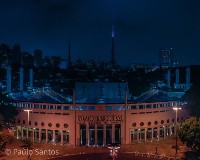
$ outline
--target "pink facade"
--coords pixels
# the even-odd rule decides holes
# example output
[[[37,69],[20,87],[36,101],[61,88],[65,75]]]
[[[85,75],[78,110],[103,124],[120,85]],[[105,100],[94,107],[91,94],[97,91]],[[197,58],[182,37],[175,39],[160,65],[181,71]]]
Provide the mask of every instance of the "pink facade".
[[[24,139],[28,138],[35,142],[51,143],[75,145],[86,145],[103,146],[109,143],[113,143],[130,144],[142,141],[144,142],[157,140],[172,137],[175,133],[176,117],[176,113],[173,107],[179,107],[183,108],[177,112],[177,123],[178,125],[190,116],[187,111],[185,105],[180,105],[180,102],[174,101],[169,102],[140,103],[136,104],[56,104],[42,103],[20,102],[15,102],[20,112],[16,119],[16,137]],[[26,109],[32,110],[29,113],[23,110]],[[29,126],[28,123],[28,118],[29,120]]]

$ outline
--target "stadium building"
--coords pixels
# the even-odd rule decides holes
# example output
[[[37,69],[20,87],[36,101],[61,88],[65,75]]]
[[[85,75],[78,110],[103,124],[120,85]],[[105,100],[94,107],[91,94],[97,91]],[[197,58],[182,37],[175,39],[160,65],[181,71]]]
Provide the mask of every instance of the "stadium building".
[[[130,97],[127,82],[77,82],[72,96],[64,97],[64,96],[53,91],[50,87],[35,89],[10,94],[15,101],[14,105],[18,107],[19,113],[16,119],[16,123],[15,134],[18,139],[30,139],[35,142],[59,144],[61,145],[66,144],[76,146],[82,145],[93,146],[104,146],[111,143],[130,144],[138,142],[142,142],[153,141],[173,137],[176,133],[176,125],[180,125],[183,121],[189,117],[187,109],[187,104],[179,100],[186,93],[182,88],[186,89],[191,84],[179,84],[178,75],[177,76],[175,89],[165,90],[153,89],[136,98],[132,99]],[[189,69],[187,69],[186,76],[187,83],[190,83],[188,76],[189,76]],[[180,110],[173,110],[174,106],[182,109]],[[168,72],[168,81],[170,81],[170,72]]]

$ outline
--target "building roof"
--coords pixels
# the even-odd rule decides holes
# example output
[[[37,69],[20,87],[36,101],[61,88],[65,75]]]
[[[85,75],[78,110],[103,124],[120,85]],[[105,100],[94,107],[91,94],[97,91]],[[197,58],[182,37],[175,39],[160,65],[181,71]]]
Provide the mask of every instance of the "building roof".
[[[29,102],[33,102],[50,103],[72,103],[72,100],[68,97],[64,97],[61,95],[57,93],[49,88],[44,88],[40,89],[35,89],[31,91],[27,91],[15,93],[11,93],[13,94],[11,95],[14,100],[24,101]]]
[[[142,103],[144,102],[148,103],[149,101],[149,103],[154,102],[162,102],[173,101],[177,101],[181,99],[181,97],[186,93],[183,91],[169,91],[163,90],[154,89],[147,91],[147,92],[140,96],[135,99],[134,98],[134,102],[138,103]]]
[[[126,82],[77,82],[75,88],[75,95],[76,103],[83,103],[104,104],[109,103],[107,104],[121,103],[125,103],[126,101],[126,90],[128,94],[127,97],[129,97],[128,88],[128,83]]]

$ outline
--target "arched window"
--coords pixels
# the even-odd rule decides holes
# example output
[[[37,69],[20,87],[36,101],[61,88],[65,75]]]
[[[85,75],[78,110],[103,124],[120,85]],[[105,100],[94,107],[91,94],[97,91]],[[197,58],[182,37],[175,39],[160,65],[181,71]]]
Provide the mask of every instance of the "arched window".
[[[64,128],[68,128],[68,124],[64,124]]]
[[[151,124],[150,120],[147,124],[148,124],[149,127]]]
[[[132,127],[136,127],[136,123],[132,123]]]
[[[52,127],[52,123],[49,123],[48,126],[51,127]]]
[[[58,124],[57,122],[56,127],[59,128],[60,126],[59,122]]]

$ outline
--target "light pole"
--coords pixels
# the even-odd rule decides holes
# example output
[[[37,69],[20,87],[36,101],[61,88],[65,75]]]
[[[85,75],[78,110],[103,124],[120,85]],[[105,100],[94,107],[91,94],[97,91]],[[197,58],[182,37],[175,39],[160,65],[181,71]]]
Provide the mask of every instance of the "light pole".
[[[176,156],[177,154],[177,147],[178,149],[177,142],[177,114],[178,110],[181,110],[181,108],[175,107],[172,108],[176,111]]]
[[[28,113],[28,117],[27,128],[29,131],[29,117],[30,111],[33,111],[31,109],[27,109],[23,111],[29,112]],[[28,133],[26,136],[26,137],[28,141]]]

